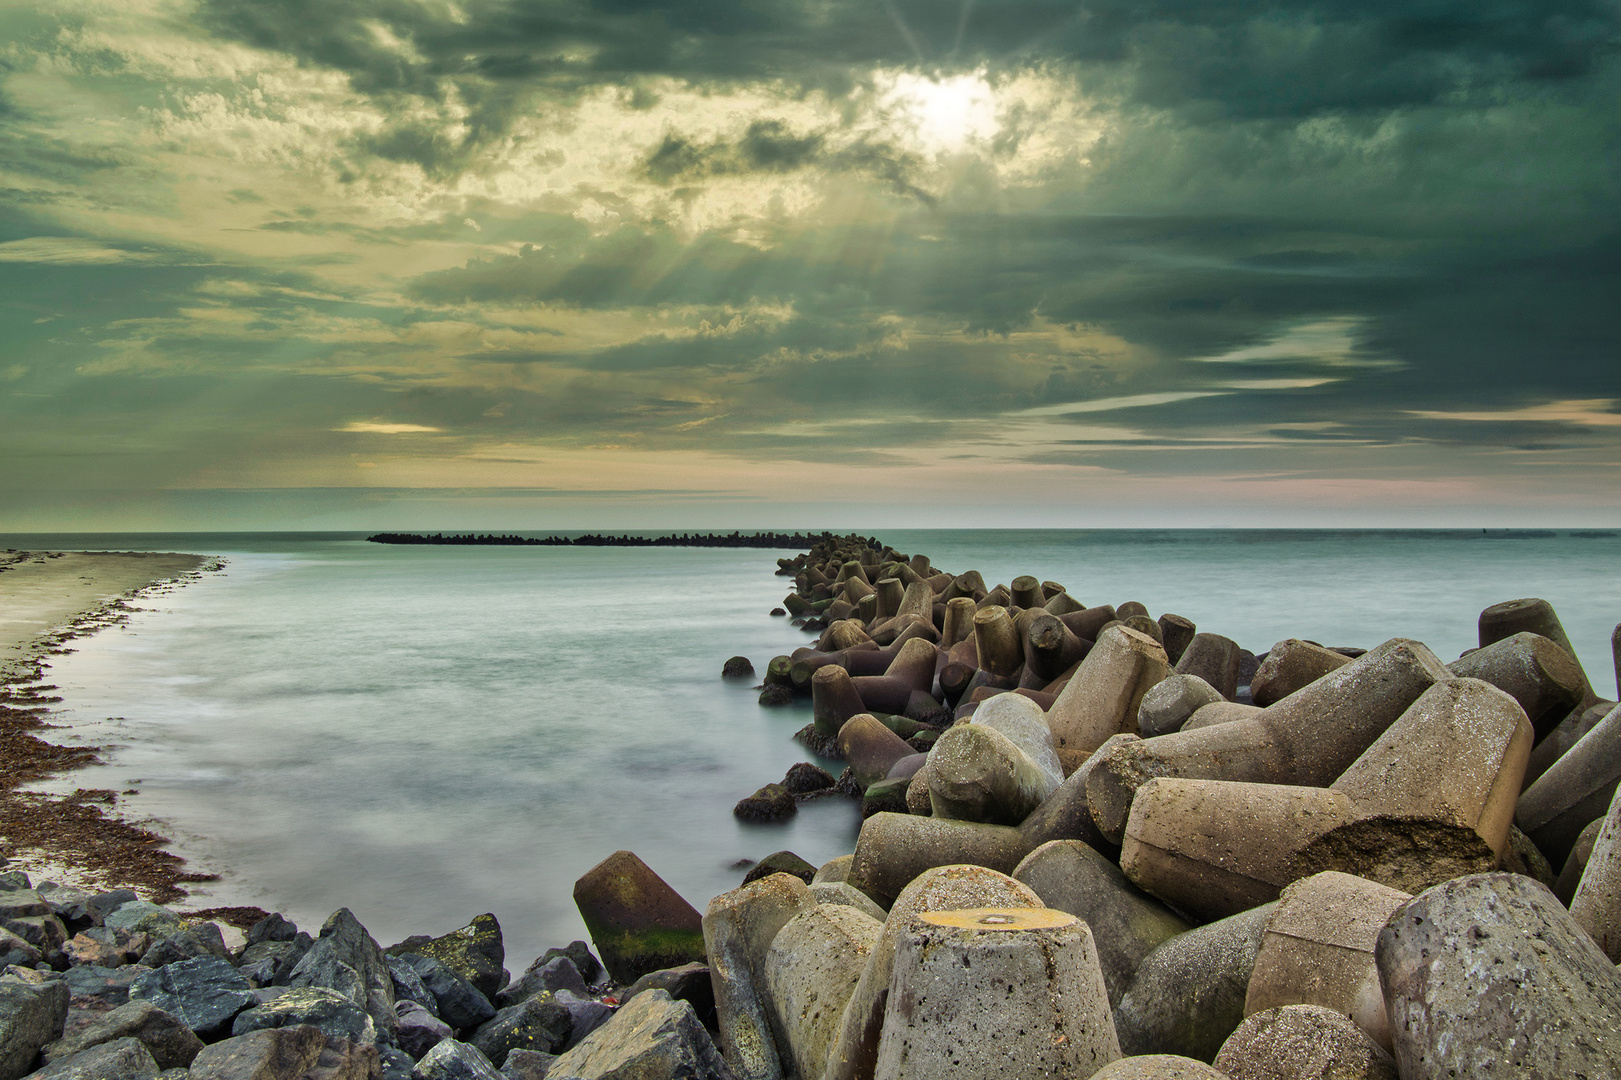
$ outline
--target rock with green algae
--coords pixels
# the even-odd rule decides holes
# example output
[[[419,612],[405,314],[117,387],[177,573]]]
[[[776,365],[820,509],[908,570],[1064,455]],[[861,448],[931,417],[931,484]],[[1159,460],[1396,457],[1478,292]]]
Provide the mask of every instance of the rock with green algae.
[[[494,914],[486,913],[476,917],[469,925],[437,938],[420,935],[413,936],[385,951],[390,955],[419,954],[433,957],[493,1001],[505,981],[504,963],[505,955],[501,928]]]

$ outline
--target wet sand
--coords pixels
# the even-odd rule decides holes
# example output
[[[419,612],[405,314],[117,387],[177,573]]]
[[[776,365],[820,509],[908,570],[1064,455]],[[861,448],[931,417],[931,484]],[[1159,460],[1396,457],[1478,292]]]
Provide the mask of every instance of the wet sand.
[[[65,553],[0,551],[0,854],[15,868],[77,884],[107,888],[130,887],[161,904],[184,898],[183,883],[211,880],[213,876],[186,872],[183,860],[163,850],[165,838],[116,814],[123,792],[81,789],[61,796],[18,790],[23,786],[97,761],[98,747],[64,746],[49,742],[55,686],[41,680],[50,657],[71,651],[70,641],[126,621],[136,599],[172,590],[219,566],[219,560],[197,555],[166,553]]]

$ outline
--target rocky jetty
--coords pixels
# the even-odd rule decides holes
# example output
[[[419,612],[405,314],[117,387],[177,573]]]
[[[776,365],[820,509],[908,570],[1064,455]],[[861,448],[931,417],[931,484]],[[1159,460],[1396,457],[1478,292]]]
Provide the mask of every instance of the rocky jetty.
[[[906,1080],[929,1077],[1268,1078],[1621,1077],[1621,706],[1599,697],[1547,603],[1512,600],[1479,613],[1479,647],[1446,664],[1419,641],[1396,638],[1363,650],[1285,637],[1263,653],[1134,602],[1089,607],[1057,584],[1024,577],[988,588],[978,573],[950,574],[863,537],[826,537],[779,569],[796,582],[784,605],[818,640],[767,665],[761,699],[808,702],[812,719],[799,738],[847,767],[839,779],[806,762],[744,799],[739,814],[772,821],[806,798],[860,797],[868,811],[853,850],[818,867],[779,851],[699,910],[631,851],[614,852],[578,880],[573,895],[593,940],[550,950],[511,975],[495,916],[382,948],[346,909],[311,935],[276,914],[232,925],[169,911],[125,891],[91,894],[0,872],[0,1077],[199,1080],[595,1080]]]

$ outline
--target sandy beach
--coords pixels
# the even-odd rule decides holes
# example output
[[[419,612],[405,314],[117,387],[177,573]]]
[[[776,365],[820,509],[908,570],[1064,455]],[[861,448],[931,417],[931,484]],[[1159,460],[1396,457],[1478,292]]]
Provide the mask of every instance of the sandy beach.
[[[69,642],[126,620],[133,600],[172,589],[219,565],[217,560],[193,554],[120,552],[104,553],[8,551],[0,554],[0,854],[15,868],[104,887],[130,886],[163,903],[184,896],[179,884],[208,878],[184,872],[183,860],[162,850],[166,838],[112,814],[120,799],[119,792],[81,789],[61,797],[19,790],[25,785],[96,761],[96,746],[60,746],[50,741],[50,712],[56,688],[41,678],[48,657],[70,651]]]

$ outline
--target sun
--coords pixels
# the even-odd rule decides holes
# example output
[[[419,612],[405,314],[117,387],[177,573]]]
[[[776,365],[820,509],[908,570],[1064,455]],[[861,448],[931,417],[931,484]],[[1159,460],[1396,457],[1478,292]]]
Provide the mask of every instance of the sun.
[[[891,116],[910,129],[925,148],[937,152],[956,152],[971,143],[991,138],[997,131],[996,102],[994,91],[982,71],[937,78],[904,72],[891,76],[881,90],[880,102]]]

